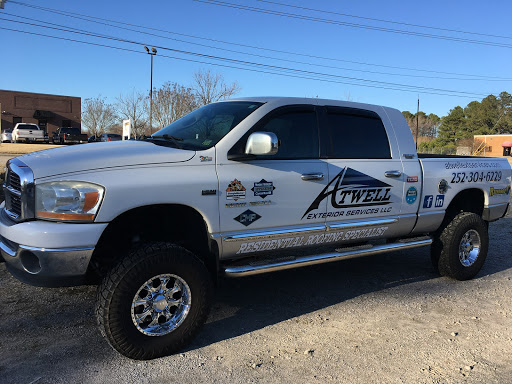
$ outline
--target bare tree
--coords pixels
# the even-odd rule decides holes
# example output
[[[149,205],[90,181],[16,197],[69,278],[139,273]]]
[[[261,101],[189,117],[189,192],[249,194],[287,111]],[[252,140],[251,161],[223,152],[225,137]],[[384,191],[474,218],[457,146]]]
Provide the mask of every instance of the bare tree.
[[[106,99],[99,96],[98,97],[85,99],[82,111],[81,120],[82,125],[88,132],[91,135],[99,136],[118,122],[118,117],[116,114],[115,108],[110,104],[106,103]]]
[[[441,120],[437,115],[433,114],[426,115],[424,112],[420,111],[418,115],[410,113],[409,111],[405,111],[403,114],[407,122],[414,137],[416,137],[417,125],[419,129],[418,136],[425,137],[429,139],[433,139],[436,137],[437,133]]]
[[[146,109],[145,105],[147,96],[140,92],[133,90],[132,92],[126,95],[120,95],[117,99],[117,109],[120,116],[124,119],[131,119],[131,127],[132,133],[136,138],[146,134],[146,130],[148,126]]]
[[[200,70],[194,74],[194,84],[193,89],[196,94],[200,106],[206,105],[218,101],[226,99],[241,91],[241,89],[237,82],[235,82],[230,85],[226,84],[222,75],[218,73],[214,74],[210,70],[204,71]]]
[[[197,108],[198,107],[196,96],[191,88],[187,88],[176,83],[167,82],[159,89],[155,89],[153,92],[153,121],[156,125],[157,129],[163,128],[183,116]]]

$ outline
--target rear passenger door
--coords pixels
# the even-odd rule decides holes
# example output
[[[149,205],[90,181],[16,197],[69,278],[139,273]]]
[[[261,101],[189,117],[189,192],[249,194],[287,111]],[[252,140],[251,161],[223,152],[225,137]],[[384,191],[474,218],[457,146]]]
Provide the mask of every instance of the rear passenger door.
[[[414,224],[415,214],[409,217],[403,216],[402,211],[407,212],[416,210],[419,191],[417,184],[411,184],[404,193],[407,177],[404,173],[393,130],[389,123],[387,129],[378,113],[373,111],[343,107],[327,106],[322,109],[321,118],[321,157],[325,158],[328,165],[328,186],[316,197],[315,204],[325,199],[327,203],[326,225],[331,230],[343,231],[342,241],[358,242],[374,238],[399,236],[409,232]]]

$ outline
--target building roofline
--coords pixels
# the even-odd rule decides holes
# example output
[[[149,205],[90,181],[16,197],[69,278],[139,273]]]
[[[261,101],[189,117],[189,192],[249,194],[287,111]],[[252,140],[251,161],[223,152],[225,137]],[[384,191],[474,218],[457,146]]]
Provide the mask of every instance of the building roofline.
[[[474,135],[474,137],[495,137],[508,136],[512,136],[512,132],[511,134],[507,134],[491,135]]]
[[[0,89],[0,92],[7,92],[20,93],[36,95],[55,96],[60,97],[77,98],[81,99],[81,96],[62,95],[54,94],[43,93],[33,92],[22,91],[12,90]]]

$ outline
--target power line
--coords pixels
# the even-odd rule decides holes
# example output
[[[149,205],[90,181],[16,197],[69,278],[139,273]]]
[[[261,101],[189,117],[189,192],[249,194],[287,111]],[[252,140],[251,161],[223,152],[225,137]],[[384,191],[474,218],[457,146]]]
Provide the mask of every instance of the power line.
[[[204,44],[187,41],[157,34],[124,27],[105,22],[94,22],[98,24],[108,26],[151,36],[158,37],[174,41],[186,43],[208,48],[216,49],[228,52],[257,57],[266,59],[283,61],[286,62],[311,66],[349,71],[384,75],[419,78],[451,80],[466,81],[508,81],[502,78],[498,79],[467,78],[449,77],[431,76],[408,74],[403,74],[357,69],[347,68],[301,61],[279,58],[263,55],[244,52],[230,49],[222,48]],[[47,24],[53,25],[57,27],[70,28],[79,31],[84,31],[75,28],[42,20],[21,16],[3,11],[2,14]],[[507,80],[512,82],[512,79]]]
[[[428,73],[449,75],[473,77],[477,80],[508,81],[512,80],[512,78],[506,78],[493,76],[448,72],[414,68],[378,64],[340,59],[295,52],[274,49],[226,41],[187,34],[134,24],[128,23],[71,12],[65,11],[19,2],[20,1],[10,0],[11,3],[40,10],[51,13],[104,25],[116,26],[109,24],[99,22],[96,20],[122,25],[145,29],[180,36],[207,41],[236,46],[259,50],[263,50],[271,52],[330,61],[340,62],[366,66],[377,67],[418,72],[424,72]],[[212,47],[216,49],[222,49],[224,48]],[[194,44],[191,41],[186,43]],[[173,39],[177,41],[183,40]]]
[[[161,54],[160,57],[183,61],[209,65],[253,72],[283,76],[332,83],[365,87],[370,88],[382,89],[417,93],[418,90],[395,87],[355,83],[322,78],[313,76],[308,76],[297,74],[286,73],[250,68],[239,67],[232,65],[208,62],[187,58],[165,55]],[[124,48],[103,44],[90,42],[57,36],[28,31],[24,31],[11,28],[4,28],[2,29],[5,30],[21,33],[60,40],[113,49],[140,54],[145,54],[139,50]],[[475,97],[488,96],[481,94],[465,94],[465,95],[449,93],[429,91],[423,91],[423,93],[427,94],[454,97],[462,97],[467,98],[471,96]]]
[[[503,43],[472,39],[418,32],[403,30],[353,23],[302,15],[293,13],[278,11],[262,8],[242,5],[216,0],[193,0],[197,2],[248,11],[290,18],[308,21],[312,21],[322,23],[371,30],[413,36],[458,42],[506,48],[512,48],[512,44]]]
[[[367,17],[337,12],[317,9],[294,5],[277,2],[273,1],[265,0],[256,0],[261,2],[287,7],[323,13],[330,14],[347,17],[360,19],[380,22],[415,27],[442,31],[476,35],[481,36],[499,38],[508,39],[512,39],[512,36],[507,36],[490,34],[475,32],[453,29],[423,25],[395,21],[393,20],[383,19]]]
[[[260,67],[273,70],[286,71],[311,76],[322,76],[337,79],[341,79],[366,83],[378,84],[379,85],[405,88],[426,91],[432,91],[450,93],[471,96],[484,96],[486,95],[468,92],[443,89],[430,87],[416,86],[405,84],[396,83],[365,79],[319,72],[266,64],[228,58],[195,52],[181,50],[163,46],[159,46],[152,43],[135,41],[91,32],[83,30],[60,28],[8,19],[0,19],[0,20],[43,28],[78,34],[132,44],[140,46],[147,45],[151,45],[157,48],[183,54],[195,56],[239,64]]]

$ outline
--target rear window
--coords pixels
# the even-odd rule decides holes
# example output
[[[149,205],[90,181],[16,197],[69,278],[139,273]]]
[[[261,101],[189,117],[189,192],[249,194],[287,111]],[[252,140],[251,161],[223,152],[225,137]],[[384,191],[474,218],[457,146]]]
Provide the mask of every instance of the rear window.
[[[121,138],[122,136],[118,134],[108,134],[106,135],[110,138]]]
[[[18,125],[17,129],[26,129],[35,130],[39,130],[39,127],[37,125],[25,124],[21,124],[19,125]]]
[[[61,133],[70,134],[80,133],[79,129],[77,128],[61,128],[60,131]]]

